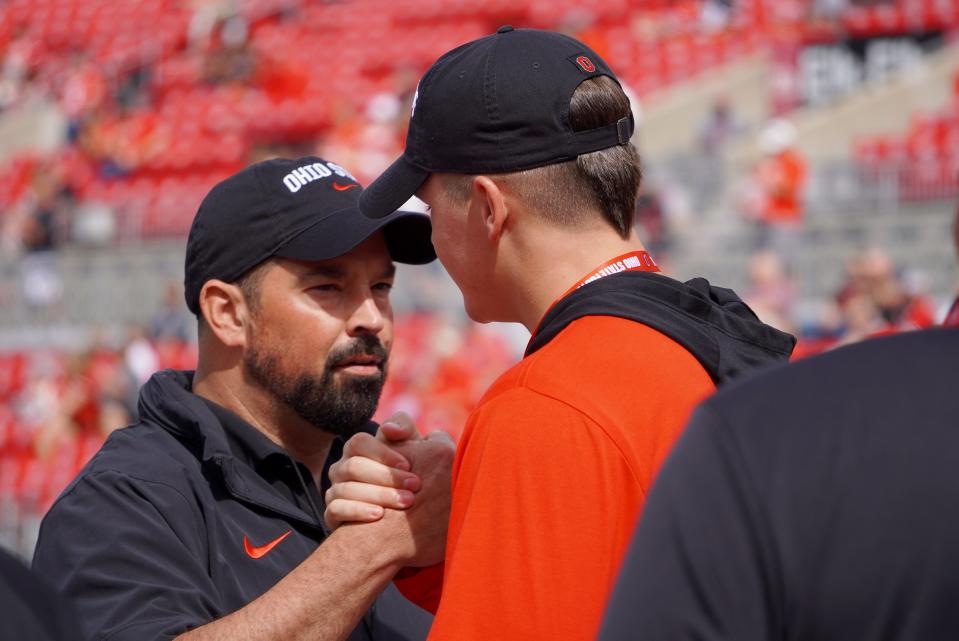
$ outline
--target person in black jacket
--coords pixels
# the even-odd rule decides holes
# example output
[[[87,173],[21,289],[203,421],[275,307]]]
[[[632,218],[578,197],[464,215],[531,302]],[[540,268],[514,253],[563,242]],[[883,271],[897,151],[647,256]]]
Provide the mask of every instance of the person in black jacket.
[[[356,208],[361,187],[342,167],[317,157],[259,162],[215,186],[200,206],[188,238],[185,268],[186,302],[199,321],[199,360],[196,372],[164,371],[155,375],[141,390],[138,423],[115,432],[57,501],[43,521],[33,568],[76,604],[83,634],[92,639],[144,641],[158,639],[204,640],[329,639],[410,641],[426,637],[431,619],[389,584],[401,567],[431,565],[442,558],[451,445],[437,436],[395,461],[399,468],[418,470],[425,461],[436,475],[407,473],[414,485],[396,494],[398,501],[412,503],[412,492],[438,497],[408,511],[385,514],[378,528],[342,527],[330,534],[322,518],[326,467],[339,457],[345,437],[376,428],[370,423],[386,373],[392,334],[390,294],[395,261],[424,264],[434,258],[427,216],[397,211],[382,221],[368,221]]]
[[[733,385],[704,402],[697,410],[653,486],[607,612],[599,641],[634,639],[773,641],[779,639],[893,641],[959,638],[959,530],[956,455],[959,444],[956,374],[959,361],[959,328],[947,317],[944,328],[903,334],[854,345]],[[954,225],[956,249],[959,253],[959,210]]]
[[[75,615],[70,605],[48,585],[34,574],[19,560],[0,549],[0,625],[0,641],[78,641],[83,638],[77,631]]]
[[[872,340],[815,357],[725,388],[700,406],[660,473],[652,489],[608,609],[600,640],[820,641],[897,641],[959,638],[959,478],[956,473],[959,448],[957,374],[959,359],[959,329],[935,329]]]

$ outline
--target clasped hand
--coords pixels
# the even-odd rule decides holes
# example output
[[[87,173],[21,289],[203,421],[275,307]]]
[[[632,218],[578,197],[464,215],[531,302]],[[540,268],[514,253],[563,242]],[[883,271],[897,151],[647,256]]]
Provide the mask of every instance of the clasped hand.
[[[407,565],[424,566],[439,562],[443,558],[450,501],[450,480],[455,444],[446,432],[437,431],[421,437],[411,419],[403,413],[398,413],[381,425],[375,437],[365,433],[356,434],[346,443],[341,459],[330,467],[329,476],[332,484],[326,495],[325,523],[332,529],[348,523],[368,523],[384,520],[394,521],[413,541]]]

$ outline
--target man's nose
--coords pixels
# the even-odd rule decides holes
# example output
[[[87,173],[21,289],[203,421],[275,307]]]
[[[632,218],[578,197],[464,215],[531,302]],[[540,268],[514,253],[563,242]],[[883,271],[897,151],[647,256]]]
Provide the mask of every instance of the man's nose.
[[[350,335],[365,333],[377,334],[383,330],[385,325],[385,320],[383,312],[372,297],[366,296],[363,300],[357,307],[349,318],[347,330]]]

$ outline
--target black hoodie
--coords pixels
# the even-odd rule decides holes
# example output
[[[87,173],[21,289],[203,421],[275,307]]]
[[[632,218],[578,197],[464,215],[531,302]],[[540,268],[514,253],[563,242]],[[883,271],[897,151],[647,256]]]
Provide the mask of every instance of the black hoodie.
[[[526,356],[530,355],[545,345],[576,319],[588,316],[612,316],[636,321],[667,335],[696,357],[718,386],[756,367],[788,360],[796,342],[794,337],[761,322],[755,314],[732,290],[711,286],[707,280],[700,277],[683,283],[659,274],[637,271],[629,271],[608,276],[572,292],[553,305],[541,321],[528,346]]]
[[[292,459],[284,477],[279,468],[269,480],[232,451],[224,427],[206,401],[190,392],[192,373],[169,371],[156,373],[140,392],[139,423],[111,434],[105,445],[58,499],[43,521],[33,568],[75,603],[86,638],[139,641],[170,638],[240,609],[275,584],[310,555],[326,536],[320,515],[302,508],[272,484],[284,478],[291,484],[302,482],[288,472],[296,465]],[[431,617],[404,599],[391,584],[383,593],[348,639],[403,641],[426,638]],[[253,559],[246,546],[262,547],[290,532],[266,554]],[[335,441],[329,460],[339,458],[343,442]],[[267,449],[284,452],[261,435]]]

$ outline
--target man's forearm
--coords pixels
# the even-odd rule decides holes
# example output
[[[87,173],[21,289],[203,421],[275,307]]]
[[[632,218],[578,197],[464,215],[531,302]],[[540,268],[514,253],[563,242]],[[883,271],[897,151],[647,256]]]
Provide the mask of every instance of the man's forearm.
[[[390,548],[388,529],[377,524],[341,526],[311,555],[266,593],[234,613],[178,636],[174,641],[260,641],[294,639],[314,641],[340,641],[347,638],[375,599],[392,579],[401,565]]]

